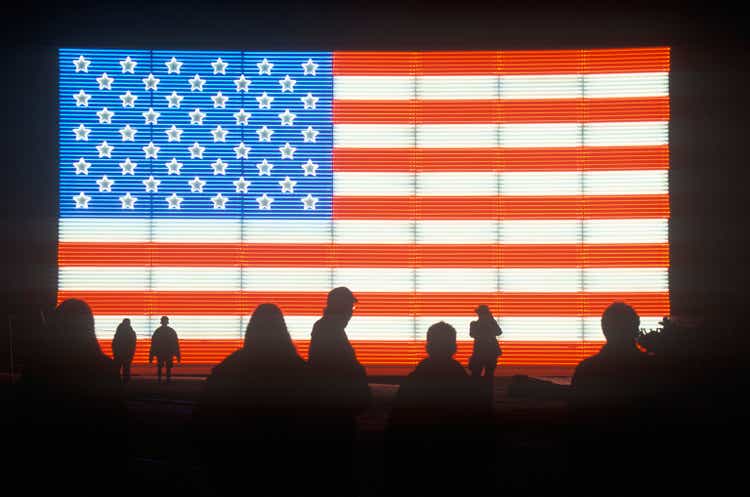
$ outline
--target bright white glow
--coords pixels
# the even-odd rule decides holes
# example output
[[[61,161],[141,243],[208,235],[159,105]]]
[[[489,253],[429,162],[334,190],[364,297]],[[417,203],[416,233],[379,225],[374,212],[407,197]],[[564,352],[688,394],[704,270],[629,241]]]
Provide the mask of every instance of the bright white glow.
[[[668,243],[668,219],[624,219],[610,220],[602,219],[600,220],[585,220],[584,225],[584,242],[593,244],[599,243]]]
[[[339,100],[408,100],[413,99],[415,94],[414,77],[410,76],[334,76],[334,99]]]
[[[582,131],[580,123],[543,123],[541,124],[505,124],[499,126],[499,142],[501,147],[513,148],[571,147],[579,147],[582,143]]]
[[[367,196],[371,195],[384,196],[409,196],[414,194],[414,174],[406,172],[384,173],[386,172],[334,172],[334,194],[338,196]]]
[[[498,222],[490,220],[464,220],[460,221],[438,220],[428,220],[416,222],[416,242],[423,244],[493,244],[498,242]]]
[[[413,243],[414,239],[414,221],[404,220],[385,221],[379,220],[335,220],[333,234],[335,243],[356,244],[364,244],[368,243],[385,244],[404,244]]]
[[[415,271],[410,268],[336,268],[333,272],[333,287],[345,286],[360,292],[413,292],[415,289]]]
[[[462,100],[466,99],[475,100],[489,99],[493,100],[498,98],[498,77],[493,75],[487,76],[421,76],[416,79],[416,98],[428,100]]]
[[[575,244],[581,242],[582,233],[580,220],[505,220],[500,223],[499,230],[500,234],[499,239],[501,244]]]
[[[584,270],[584,284],[587,291],[596,292],[668,292],[668,268],[593,268]]]
[[[630,73],[608,74],[588,74],[584,76],[584,97],[589,98],[604,98],[649,97],[667,96],[669,92],[669,74],[665,72],[655,72],[653,73]]]
[[[497,291],[498,270],[491,268],[418,268],[416,272],[416,290],[423,292],[491,292]]]
[[[582,97],[583,85],[583,76],[575,74],[565,75],[509,75],[500,77],[500,99],[573,99]]]
[[[669,123],[664,121],[656,122],[599,123],[588,123],[584,125],[583,136],[583,145],[588,146],[652,146],[668,144],[668,131]]]
[[[509,268],[499,271],[499,282],[500,290],[506,292],[578,292],[583,291],[582,270],[578,268]]]
[[[633,171],[587,171],[584,175],[583,183],[585,195],[624,195],[647,194],[668,194],[668,170],[635,170]]]
[[[405,148],[414,146],[415,142],[414,125],[404,124],[335,124],[333,128],[334,132],[334,147],[368,148],[372,147],[379,148]]]
[[[243,268],[242,273],[242,282],[243,290],[260,292],[267,291],[321,291],[324,287],[330,291],[332,279],[332,270],[328,268]]]
[[[423,124],[416,127],[417,135],[416,140],[418,148],[478,148],[485,148],[494,147],[498,146],[497,137],[498,126],[494,124],[458,124],[454,125],[442,124]]]

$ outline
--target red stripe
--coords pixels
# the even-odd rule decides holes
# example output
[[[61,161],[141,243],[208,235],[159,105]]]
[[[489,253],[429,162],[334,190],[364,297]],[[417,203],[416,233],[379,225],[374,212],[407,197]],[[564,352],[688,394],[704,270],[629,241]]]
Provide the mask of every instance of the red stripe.
[[[561,268],[572,267],[667,267],[669,263],[669,244],[531,244],[517,245],[471,244],[420,245],[410,244],[288,244],[162,243],[92,243],[60,242],[58,252],[59,267],[78,266],[136,267],[186,266],[191,267],[380,267],[495,267],[502,268],[545,267]]]
[[[592,170],[663,170],[669,167],[669,145],[653,146],[597,147],[531,148],[515,148],[427,149],[405,148],[397,149],[333,148],[333,165],[335,171],[370,172],[408,172],[491,171],[569,171]]]
[[[499,359],[500,368],[505,366],[542,365],[575,365],[584,358],[601,349],[602,343],[597,341],[501,341],[503,356]],[[360,362],[367,366],[386,365],[408,365],[412,366],[425,357],[425,342],[421,340],[409,341],[384,341],[352,340],[352,345]],[[243,345],[242,340],[210,340],[180,339],[180,345],[183,364],[216,364]],[[150,339],[138,339],[134,360],[134,364],[148,364],[148,352],[150,345]],[[468,359],[472,352],[473,342],[469,341],[459,340],[455,359],[464,365],[468,365]],[[302,357],[307,359],[309,348],[309,340],[295,340],[295,346]],[[111,355],[111,340],[99,339],[103,352]]]
[[[630,218],[669,218],[669,194],[645,195],[575,196],[486,196],[464,197],[337,196],[333,200],[333,214],[335,219],[429,220],[434,219],[548,219],[607,219]]]
[[[403,100],[381,101],[353,100],[333,100],[333,123],[338,124],[471,124],[494,123],[506,124],[523,123],[564,123],[664,121],[669,120],[669,97],[645,97],[641,98],[577,99],[523,100]]]
[[[333,76],[346,75],[526,75],[604,73],[668,72],[670,68],[670,49],[666,47],[578,50],[496,51],[477,52],[473,51],[447,52],[333,52]]]
[[[478,302],[486,303],[498,311],[499,316],[599,316],[608,305],[617,300],[629,302],[641,315],[669,315],[669,292],[628,292],[514,293],[498,292],[430,293],[396,292],[387,293],[357,292],[357,314],[373,316],[471,316]],[[87,301],[95,314],[140,315],[248,315],[261,303],[274,302],[288,315],[318,315],[325,304],[327,292],[213,292],[103,291],[60,291],[57,302],[70,298],[79,298]]]

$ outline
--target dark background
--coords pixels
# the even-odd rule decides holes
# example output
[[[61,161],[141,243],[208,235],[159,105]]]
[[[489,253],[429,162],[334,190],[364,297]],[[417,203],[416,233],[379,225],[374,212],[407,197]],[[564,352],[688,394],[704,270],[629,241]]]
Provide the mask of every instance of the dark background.
[[[57,47],[272,50],[325,50],[570,49],[668,45],[672,47],[671,98],[671,285],[673,310],[676,315],[713,317],[724,312],[741,312],[747,292],[748,271],[747,254],[748,173],[746,166],[748,89],[745,16],[712,3],[694,7],[687,3],[577,2],[500,2],[480,4],[454,0],[449,6],[434,2],[375,2],[321,3],[294,1],[231,4],[207,0],[152,4],[135,2],[61,2],[55,6],[21,0],[3,8],[2,103],[3,115],[0,201],[2,205],[0,301],[1,327],[5,330],[9,313],[19,318],[54,304],[56,287],[57,192]]]

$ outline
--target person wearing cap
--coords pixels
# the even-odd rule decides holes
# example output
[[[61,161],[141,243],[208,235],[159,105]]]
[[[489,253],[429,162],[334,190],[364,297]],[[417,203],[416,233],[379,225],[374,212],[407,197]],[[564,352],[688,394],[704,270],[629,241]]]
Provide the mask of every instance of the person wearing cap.
[[[161,382],[162,371],[162,367],[166,366],[166,382],[169,383],[171,378],[171,370],[173,366],[173,359],[175,356],[180,363],[181,357],[178,337],[174,329],[168,326],[169,320],[168,316],[162,316],[160,321],[162,325],[156,329],[151,339],[151,345],[149,353],[149,364],[153,363],[153,358],[157,357],[157,369],[158,381]]]
[[[502,353],[500,346],[496,337],[501,335],[502,331],[487,305],[480,305],[475,309],[478,319],[470,323],[470,336],[474,339],[473,352],[469,362],[469,367],[473,377],[481,377],[483,371],[485,378],[493,378],[498,358]]]
[[[356,417],[368,407],[371,401],[371,394],[365,370],[358,360],[345,330],[353,314],[357,299],[347,287],[337,287],[329,292],[323,315],[313,326],[308,356],[308,364],[319,386],[319,406],[316,425],[315,442],[331,456],[325,460],[312,463],[322,465],[313,471],[313,485],[331,495],[346,495],[355,493],[351,462],[356,434]],[[337,467],[337,474],[331,478],[330,466]]]

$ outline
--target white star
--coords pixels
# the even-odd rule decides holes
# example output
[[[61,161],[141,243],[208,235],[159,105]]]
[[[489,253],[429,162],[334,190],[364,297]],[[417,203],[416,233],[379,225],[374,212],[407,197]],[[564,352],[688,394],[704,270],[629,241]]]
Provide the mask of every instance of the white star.
[[[258,141],[261,142],[269,142],[271,141],[271,137],[274,132],[274,131],[270,129],[266,126],[265,125],[262,127],[255,131],[259,135]]]
[[[180,106],[181,100],[185,97],[180,96],[176,91],[173,91],[171,95],[165,97],[165,98],[168,102],[168,108],[180,108]]]
[[[122,105],[124,108],[129,107],[134,107],[135,102],[138,98],[137,94],[133,96],[129,90],[124,94],[119,96],[122,102]]]
[[[267,59],[268,58],[264,58],[261,62],[257,63],[256,64],[259,70],[259,75],[263,75],[264,73],[268,75],[271,75],[271,69],[273,68],[274,64],[270,63]]]
[[[281,89],[282,93],[287,92],[285,91],[293,92],[294,90],[294,86],[296,82],[296,80],[289,78],[291,77],[287,74],[284,79],[279,80],[279,84],[281,85]]]
[[[118,197],[122,204],[122,209],[134,209],[134,205],[138,199],[137,197],[133,197],[130,193],[131,192],[127,192],[125,196]]]
[[[145,187],[145,191],[148,193],[153,193],[158,192],[158,187],[161,181],[157,179],[150,175],[148,179],[142,181]]]
[[[233,147],[234,152],[236,153],[236,159],[243,158],[247,159],[248,157],[249,152],[251,151],[251,147],[246,147],[244,143],[245,142],[241,142],[235,147]]]
[[[255,198],[259,205],[259,210],[271,210],[271,203],[275,200],[271,197],[267,197],[269,196],[265,193],[260,197]]]
[[[256,164],[257,169],[258,168],[259,172],[258,176],[271,176],[271,170],[274,166],[265,159],[260,163]]]
[[[145,154],[145,158],[147,159],[149,158],[158,159],[158,153],[160,149],[161,148],[157,146],[152,142],[148,142],[150,143],[146,146],[142,147],[143,150]]]
[[[119,62],[122,67],[122,73],[129,73],[127,72],[134,74],[134,70],[137,64],[137,62],[132,60],[130,56],[127,56],[125,60],[119,61]]]
[[[259,104],[259,109],[269,109],[271,108],[271,104],[275,98],[270,96],[264,91],[262,95],[261,96],[255,97]]]
[[[81,123],[78,128],[71,129],[75,135],[75,141],[88,141],[88,136],[92,129],[87,128]]]
[[[302,63],[301,66],[302,67],[304,71],[304,75],[309,75],[316,76],[316,71],[319,66],[319,64],[314,63],[310,57],[306,63]]]
[[[294,191],[294,186],[298,183],[295,181],[291,180],[289,176],[286,176],[284,180],[283,181],[279,181],[278,184],[282,187],[281,192],[284,193],[293,193]]]
[[[319,131],[313,129],[312,126],[308,126],[307,130],[300,131],[303,136],[303,142],[316,142],[316,138],[319,133]]]
[[[309,93],[304,97],[300,98],[304,106],[304,110],[311,109],[316,109],[316,105],[319,100],[319,97],[315,97],[310,93]]]
[[[119,166],[122,170],[122,175],[134,175],[134,170],[137,166],[137,164],[132,162],[130,158],[126,158],[125,161],[120,163]]]
[[[91,197],[86,195],[84,192],[80,192],[79,195],[74,196],[71,198],[75,201],[76,205],[76,209],[81,208],[88,208],[88,203],[91,199]]]
[[[190,153],[190,158],[192,159],[196,158],[201,159],[203,158],[203,154],[205,150],[205,147],[202,147],[198,142],[194,142],[192,146],[187,149]]]
[[[224,130],[219,124],[215,129],[211,131],[212,136],[213,134],[214,142],[226,142],[226,135],[230,133],[229,132],[228,130]]]
[[[211,166],[214,170],[213,174],[216,175],[224,175],[226,174],[226,170],[229,165],[229,164],[225,162],[220,158],[218,158],[215,162],[211,164]]]
[[[183,130],[178,128],[173,124],[171,128],[165,131],[168,137],[168,142],[175,142],[173,141],[180,142],[181,140],[181,135],[183,132]]]
[[[175,175],[180,175],[180,170],[183,166],[183,163],[182,163],[178,161],[173,157],[170,162],[165,163],[166,168],[167,166],[168,171],[168,175],[177,174]]]
[[[245,78],[244,74],[241,74],[239,78],[233,81],[236,86],[236,91],[239,92],[243,91],[247,93],[249,89],[248,87],[251,83],[251,81]]]
[[[112,191],[111,186],[116,182],[112,180],[111,179],[110,181],[106,175],[101,178],[102,179],[96,180],[96,182],[99,186],[99,191],[102,192],[110,192]]]
[[[99,119],[99,123],[102,124],[111,124],[112,117],[116,114],[114,112],[110,111],[105,107],[96,113]]]
[[[192,180],[187,182],[188,184],[191,188],[191,192],[198,192],[202,193],[203,192],[203,188],[206,184],[206,182],[199,179],[201,178],[197,177],[196,177]]]
[[[84,158],[80,158],[77,162],[73,163],[73,164],[75,168],[75,174],[77,175],[81,174],[88,175],[88,170],[90,166],[91,168],[91,163],[86,162]]]
[[[239,125],[248,125],[248,119],[253,115],[250,113],[248,113],[243,110],[245,109],[240,109],[239,111],[233,114],[236,120],[236,124]]]
[[[79,58],[72,61],[75,66],[75,72],[88,72],[88,67],[91,61],[87,59],[85,59],[83,55],[80,55]]]
[[[168,197],[165,198],[165,200],[168,204],[168,209],[180,209],[180,205],[181,203],[184,199],[183,198],[176,195],[176,193],[172,193],[172,195]]]
[[[212,66],[214,71],[214,75],[219,74],[226,74],[226,68],[229,64],[222,61],[223,60],[219,57],[216,61],[211,63]]]
[[[133,128],[128,124],[123,128],[118,131],[122,137],[122,141],[135,141],[135,134],[138,132],[137,129]]]
[[[196,124],[201,125],[203,124],[202,120],[206,117],[206,113],[201,112],[200,108],[196,108],[193,112],[188,113],[189,116],[191,120],[191,124]]]
[[[183,63],[178,61],[174,56],[170,61],[166,62],[165,63],[166,66],[168,70],[168,74],[173,74],[171,73],[180,74],[180,69],[183,64]]]
[[[114,147],[108,145],[107,141],[105,139],[100,145],[96,146],[96,148],[99,153],[99,158],[108,157],[106,158],[111,158],[112,151],[114,150]]]
[[[290,112],[289,109],[284,109],[286,110],[282,113],[278,114],[279,119],[280,118],[281,122],[281,126],[293,126],[293,121],[296,117],[296,115]]]
[[[103,73],[100,78],[95,78],[99,85],[99,89],[102,90],[106,89],[107,90],[112,90],[111,86],[114,81],[114,79],[108,76],[107,73]]]
[[[293,156],[296,150],[296,148],[291,146],[287,141],[283,147],[279,147],[279,151],[281,152],[281,158],[284,159],[291,159],[295,158]]]
[[[201,79],[199,74],[195,74],[193,78],[188,80],[191,86],[190,90],[193,91],[203,91],[203,85],[205,84],[206,80]]]
[[[153,74],[149,73],[148,77],[147,78],[143,78],[142,81],[143,82],[145,86],[145,90],[150,90],[157,91],[157,85],[159,84],[160,80],[161,79],[155,78]]]
[[[88,107],[88,101],[91,97],[91,95],[86,94],[84,90],[81,89],[78,94],[73,95],[73,97],[76,101],[76,107],[82,106],[84,107]]]
[[[228,201],[228,198],[224,197],[221,193],[217,193],[217,195],[211,198],[211,200],[213,204],[213,208],[216,209],[225,209],[225,205]]]
[[[248,188],[251,184],[251,182],[250,181],[246,181],[242,175],[238,180],[234,181],[233,182],[233,183],[235,187],[235,191],[238,193],[248,193]]]
[[[304,176],[316,176],[316,171],[319,167],[319,165],[315,163],[314,164],[310,158],[306,163],[301,165],[301,169],[302,168],[304,172]]]
[[[304,198],[300,199],[303,204],[304,204],[303,209],[304,210],[315,210],[316,208],[316,203],[317,203],[319,199],[315,197],[314,197],[310,194],[309,194]]]
[[[226,108],[226,102],[230,99],[227,97],[223,96],[222,92],[218,91],[216,95],[211,97],[209,97],[213,100],[214,104],[214,108]]]
[[[160,113],[153,110],[155,109],[151,108],[150,107],[148,111],[142,113],[143,116],[145,120],[145,124],[151,124],[155,125],[158,124],[158,120]]]

